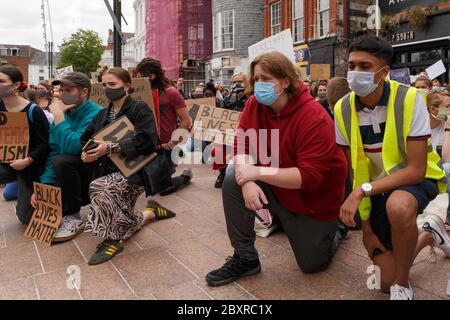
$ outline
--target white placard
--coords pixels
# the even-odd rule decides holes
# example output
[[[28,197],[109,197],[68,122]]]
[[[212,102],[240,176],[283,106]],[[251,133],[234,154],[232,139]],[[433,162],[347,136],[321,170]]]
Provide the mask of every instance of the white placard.
[[[295,56],[293,40],[290,28],[283,31],[275,35],[265,39],[253,45],[248,48],[249,54],[249,63],[253,62],[254,59],[261,54],[270,52],[277,51],[283,54],[291,60],[295,65]]]
[[[74,72],[74,67],[72,65],[67,67],[56,69],[54,76],[56,80],[61,80],[67,73]]]
[[[410,83],[412,84],[416,82],[416,80],[421,76],[419,75],[414,75],[410,76]]]
[[[427,74],[430,79],[434,79],[446,72],[446,69],[444,65],[442,60],[440,60],[434,64],[426,69]]]

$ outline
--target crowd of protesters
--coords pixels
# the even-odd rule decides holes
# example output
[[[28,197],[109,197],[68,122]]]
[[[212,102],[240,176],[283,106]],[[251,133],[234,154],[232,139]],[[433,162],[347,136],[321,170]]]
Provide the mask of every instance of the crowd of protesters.
[[[348,76],[313,82],[300,78],[299,71],[285,56],[277,52],[262,54],[251,63],[248,76],[239,73],[232,76],[229,89],[219,82],[198,83],[187,95],[183,90],[183,79],[169,80],[159,60],[146,58],[136,67],[136,76],[148,78],[153,89],[158,91],[159,122],[146,103],[132,99],[132,74],[121,68],[104,69],[98,80],[103,83],[105,95],[110,102],[105,109],[90,101],[92,81],[79,71],[65,74],[62,79],[30,86],[25,84],[20,70],[12,66],[0,66],[0,112],[25,112],[29,126],[29,152],[26,158],[0,164],[0,183],[6,184],[4,197],[8,200],[17,198],[16,214],[22,224],[29,223],[37,203],[33,190],[33,181],[61,188],[63,218],[53,242],[71,241],[84,231],[104,239],[92,254],[88,263],[94,265],[106,262],[122,251],[126,241],[148,223],[174,217],[174,213],[150,199],[145,210],[136,208],[136,200],[144,193],[148,195],[148,171],[145,167],[127,178],[111,160],[110,155],[119,154],[128,161],[155,153],[165,158],[164,174],[168,176],[168,184],[157,192],[163,196],[171,194],[190,184],[193,178],[193,170],[187,169],[175,177],[176,166],[171,157],[183,139],[173,140],[173,133],[178,129],[191,130],[193,125],[186,104],[187,99],[213,98],[215,107],[242,112],[233,147],[190,139],[187,151],[209,148],[218,176],[214,184],[216,188],[222,188],[224,212],[233,254],[222,267],[206,274],[206,282],[211,286],[220,286],[261,271],[260,259],[254,244],[256,235],[268,236],[276,223],[286,234],[299,267],[304,273],[316,273],[328,267],[349,229],[362,229],[363,243],[370,258],[381,270],[381,289],[394,300],[413,300],[414,292],[409,282],[410,269],[416,256],[426,247],[439,248],[450,258],[450,204],[445,222],[438,215],[426,214],[424,223],[418,227],[415,219],[439,193],[450,192],[450,95],[448,89],[423,73],[411,87],[388,79],[393,53],[392,47],[383,39],[371,36],[361,36],[349,46]],[[97,133],[125,115],[134,126],[135,133],[113,144],[95,140]],[[245,139],[249,130],[279,132],[278,151],[271,150],[272,144],[258,135],[256,141]],[[260,147],[272,154],[270,164],[260,157]],[[88,204],[88,217],[82,217],[79,210]]]

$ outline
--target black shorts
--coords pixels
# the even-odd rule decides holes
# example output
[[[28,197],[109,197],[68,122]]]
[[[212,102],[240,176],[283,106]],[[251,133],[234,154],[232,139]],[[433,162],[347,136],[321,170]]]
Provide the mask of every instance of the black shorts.
[[[384,193],[371,197],[372,208],[370,218],[369,220],[373,231],[376,234],[380,241],[387,250],[392,251],[393,249],[391,233],[391,227],[386,210],[386,203],[391,193]],[[439,192],[436,180],[426,179],[421,183],[414,185],[410,185],[397,188],[396,190],[400,190],[408,192],[414,196],[418,203],[418,210],[417,214],[421,214],[426,207],[428,206],[429,202],[435,199]],[[381,254],[381,250],[375,249],[373,256]]]

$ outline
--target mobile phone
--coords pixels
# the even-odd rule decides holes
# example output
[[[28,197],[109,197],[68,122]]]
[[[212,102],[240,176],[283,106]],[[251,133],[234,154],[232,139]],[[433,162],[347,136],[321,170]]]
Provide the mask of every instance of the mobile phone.
[[[85,152],[95,149],[98,145],[99,144],[95,143],[93,139],[90,139],[83,148],[82,151]]]

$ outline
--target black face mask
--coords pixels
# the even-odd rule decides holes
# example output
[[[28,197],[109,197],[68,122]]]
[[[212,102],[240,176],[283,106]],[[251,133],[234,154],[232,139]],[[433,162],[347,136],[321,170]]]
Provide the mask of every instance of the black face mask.
[[[117,101],[126,96],[126,92],[124,88],[123,87],[114,89],[114,88],[105,87],[105,94],[108,100],[113,101],[111,102]]]
[[[46,97],[48,96],[48,92],[47,91],[39,90],[38,89],[37,94],[36,92],[37,97],[42,98]]]

